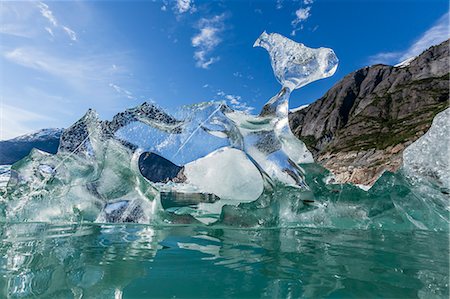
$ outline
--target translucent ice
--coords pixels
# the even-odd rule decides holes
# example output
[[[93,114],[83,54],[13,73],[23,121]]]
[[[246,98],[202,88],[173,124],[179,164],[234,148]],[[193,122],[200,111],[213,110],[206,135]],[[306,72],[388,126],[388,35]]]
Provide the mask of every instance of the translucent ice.
[[[249,160],[244,152],[233,148],[222,148],[206,156],[185,165],[185,174],[188,182],[199,187],[201,191],[214,194],[221,198],[235,200],[238,202],[248,202],[256,200],[263,193],[263,179],[257,167]]]
[[[10,177],[10,165],[0,165],[0,189],[6,187],[8,181]]]
[[[332,76],[335,72],[338,64],[338,60],[333,50],[328,48],[321,48],[315,49],[307,47],[301,43],[297,43],[279,34],[275,33],[268,34],[264,31],[254,44],[254,46],[259,46],[264,48],[270,53],[271,62],[276,78],[283,86],[293,90],[301,87],[311,82],[324,78]]]
[[[450,191],[450,107],[436,115],[429,130],[425,134],[412,144],[406,148],[403,154],[403,168],[410,175],[418,177],[423,177]]]
[[[172,214],[184,217],[189,216],[206,223],[210,223],[219,219],[224,205],[238,206],[239,204],[268,199],[275,186],[279,184],[305,192],[309,189],[304,180],[304,172],[299,164],[313,162],[312,156],[304,144],[293,135],[288,125],[288,103],[291,91],[313,81],[333,75],[336,69],[337,59],[332,50],[324,48],[312,49],[276,34],[263,33],[255,43],[269,51],[276,77],[283,85],[280,91],[268,101],[259,115],[252,115],[245,111],[235,111],[224,103],[210,102],[181,107],[173,117],[154,104],[146,103],[118,114],[110,121],[99,120],[95,111],[89,110],[86,115],[63,133],[58,153],[51,155],[36,151],[12,167],[13,179],[8,183],[7,196],[11,200],[7,208],[6,217],[13,220],[66,221],[131,222],[172,221]],[[152,169],[156,164],[168,168],[157,173]]]

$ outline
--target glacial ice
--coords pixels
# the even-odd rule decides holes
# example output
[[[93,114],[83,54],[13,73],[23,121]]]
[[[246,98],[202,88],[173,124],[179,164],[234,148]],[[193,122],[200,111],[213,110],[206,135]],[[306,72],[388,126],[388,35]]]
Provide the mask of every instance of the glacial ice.
[[[409,175],[416,178],[425,178],[440,187],[450,191],[450,108],[448,108],[436,115],[429,130],[415,142],[406,148],[403,154],[403,170]]]
[[[11,166],[9,165],[0,165],[0,189],[6,187],[7,184],[10,178],[10,170]]]
[[[216,194],[219,198],[224,199],[234,200],[238,203],[243,202],[250,202],[259,198],[263,191],[264,186],[263,179],[257,167],[249,160],[244,152],[233,148],[225,147],[211,153],[206,156],[185,165],[185,169],[184,173],[187,179],[187,183],[193,184],[198,187],[201,192]]]
[[[292,91],[316,80],[330,76],[335,72],[338,62],[333,50],[324,48],[312,49],[276,34],[268,34],[264,32],[254,44],[268,50],[276,77],[282,85],[281,90],[265,104],[259,115],[234,110],[222,102],[208,102],[182,107],[172,116],[153,104],[146,103],[118,114],[110,121],[101,121],[93,109],[63,133],[58,153],[53,155],[37,150],[11,167],[11,176],[5,189],[0,190],[0,205],[5,207],[0,218],[10,221],[76,222],[82,221],[101,222],[180,223],[200,222],[210,224],[218,221],[222,224],[244,226],[288,226],[299,224],[304,226],[410,228],[442,228],[448,226],[448,205],[443,198],[443,192],[434,193],[402,175],[425,178],[448,189],[449,170],[445,148],[448,144],[448,109],[437,116],[430,131],[405,151],[403,174],[385,174],[367,193],[354,186],[325,184],[326,171],[316,169],[312,155],[303,143],[292,134],[288,121],[289,96]],[[425,191],[434,195],[432,203],[421,199]],[[155,174],[154,167],[167,167],[164,171]],[[444,139],[447,144],[442,148]]]
[[[315,80],[333,75],[338,61],[331,49],[311,49],[276,34],[263,33],[254,44],[268,49],[276,76],[283,85],[281,91],[269,100],[258,116],[242,111],[235,111],[223,103],[212,102],[182,107],[173,117],[155,105],[146,103],[118,114],[110,121],[100,121],[94,110],[89,110],[86,115],[63,133],[58,153],[54,156],[34,150],[30,156],[12,166],[13,178],[9,181],[6,196],[11,200],[6,209],[6,219],[38,221],[76,221],[82,220],[104,222],[126,221],[146,222],[164,219],[168,210],[178,215],[188,215],[207,223],[218,219],[224,205],[236,205],[255,201],[273,191],[273,187],[279,183],[308,192],[308,187],[304,181],[304,171],[298,164],[313,162],[312,156],[304,144],[293,135],[288,125],[288,102],[291,91]],[[161,179],[154,175],[151,163],[156,163],[154,159],[142,159],[152,153],[173,168],[173,174]],[[36,211],[51,211],[51,213],[35,213]]]
[[[254,47],[259,46],[265,48],[269,53],[273,70],[277,79],[284,87],[288,87],[291,90],[297,89],[307,84],[320,79],[330,77],[335,73],[338,64],[338,60],[333,50],[328,48],[321,48],[315,49],[307,47],[301,43],[297,43],[279,34],[275,33],[268,34],[264,31],[254,44]]]

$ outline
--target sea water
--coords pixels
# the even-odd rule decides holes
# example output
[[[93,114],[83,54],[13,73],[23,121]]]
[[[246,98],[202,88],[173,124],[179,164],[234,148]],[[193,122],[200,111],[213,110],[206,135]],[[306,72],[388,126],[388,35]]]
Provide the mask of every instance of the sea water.
[[[5,298],[381,298],[448,298],[449,236],[447,232],[414,230],[404,232],[375,229],[290,228],[248,229],[223,227],[187,226],[157,226],[134,224],[80,224],[62,225],[39,223],[2,223],[0,227],[0,297]]]

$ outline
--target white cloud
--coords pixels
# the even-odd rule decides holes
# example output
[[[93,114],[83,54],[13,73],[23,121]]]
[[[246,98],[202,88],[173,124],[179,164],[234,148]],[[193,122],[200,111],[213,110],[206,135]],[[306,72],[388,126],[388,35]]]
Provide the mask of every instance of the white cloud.
[[[281,9],[283,8],[283,4],[284,0],[277,0],[276,3],[276,9]]]
[[[37,127],[32,123],[39,122],[51,121],[52,119],[46,116],[41,115],[31,111],[1,103],[0,104],[0,140],[5,140],[34,131]]]
[[[241,98],[240,96],[230,95],[226,95],[225,98],[233,105],[237,105],[241,104],[240,100]]]
[[[305,0],[302,2],[306,5],[309,5],[314,3],[314,0]]]
[[[72,78],[76,77],[79,78],[83,76],[83,72],[84,66],[75,62],[66,61],[62,59],[49,55],[47,55],[34,48],[17,48],[13,50],[3,53],[3,56],[10,61],[25,67],[44,72],[48,73],[52,75],[64,78]]]
[[[177,0],[176,3],[176,8],[178,13],[182,14],[187,12],[193,8],[193,0],[191,3],[191,0]]]
[[[0,27],[0,33],[3,34],[27,38],[31,37],[33,34],[33,32],[24,26],[19,24],[2,24]]]
[[[399,61],[400,57],[404,56],[403,55],[403,52],[398,51],[400,52],[383,52],[373,55],[369,57],[369,63],[370,65],[377,64],[391,64]]]
[[[162,0],[162,5],[160,9],[165,12],[166,11],[167,11],[170,7],[172,11],[176,16],[177,21],[182,19],[181,18],[181,14],[182,15],[186,13],[192,13],[196,12],[196,8],[193,0]]]
[[[4,38],[0,44],[0,63],[5,73],[9,74],[0,85],[0,99],[3,104],[3,114],[0,119],[3,124],[1,131],[5,139],[44,127],[63,127],[68,125],[90,107],[96,108],[104,116],[110,116],[112,111],[117,112],[129,105],[129,98],[140,98],[140,93],[147,93],[147,89],[142,87],[141,82],[133,74],[137,63],[131,51],[122,45],[114,48],[106,48],[101,39],[95,38],[95,34],[106,32],[110,25],[102,21],[102,15],[86,4],[66,2],[57,5],[53,2],[43,3],[23,1],[11,1],[0,4],[0,34],[14,35],[21,38]],[[85,42],[73,42],[82,39],[72,27],[78,28],[79,24],[90,29],[90,34],[85,37]],[[41,115],[49,115],[55,118],[50,120]],[[78,21],[71,16],[82,16]],[[110,82],[114,83],[115,87],[109,86]],[[70,41],[71,47],[66,46]],[[75,23],[68,23],[71,19]]]
[[[248,106],[247,103],[243,102],[241,96],[231,94],[227,94],[220,90],[215,94],[220,98],[221,98],[225,99],[230,107],[234,109],[248,113],[252,110],[254,110],[254,107]]]
[[[203,18],[198,22],[197,27],[199,29],[199,33],[194,36],[191,40],[192,46],[196,49],[194,53],[194,58],[196,62],[196,66],[202,68],[207,69],[212,64],[216,62],[221,58],[217,56],[213,57],[209,56],[213,51],[221,42],[220,33],[224,30],[224,26],[223,22],[225,18],[225,14],[220,14],[222,15],[217,15],[209,19]]]
[[[53,38],[54,36],[54,34],[51,28],[47,27],[45,27],[45,29]]]
[[[54,28],[58,28],[63,30],[72,41],[77,41],[77,35],[75,31],[68,27],[63,25],[59,25],[59,22],[50,9],[48,5],[40,1],[37,5],[40,11],[41,15],[45,18],[52,24]],[[54,37],[54,32],[49,27],[45,27],[45,29],[48,33]]]
[[[77,41],[77,33],[72,29],[58,21],[56,15],[51,11],[49,6],[42,2],[28,2],[12,1],[8,2],[2,3],[0,11],[0,21],[1,19],[0,33],[10,35],[32,39],[39,41],[42,39],[42,33],[45,32],[49,34],[55,41],[59,34],[65,34],[73,41]]]
[[[298,9],[295,13],[296,17],[297,18],[292,21],[293,26],[299,23],[307,20],[311,15],[311,12],[310,14],[311,7],[305,7],[307,8],[302,8]]]
[[[385,64],[395,64],[403,61],[409,58],[417,56],[427,49],[432,46],[440,43],[446,40],[450,37],[449,30],[449,14],[448,12],[443,16],[429,29],[424,33],[407,49],[402,51],[384,52],[379,53],[370,57],[369,58],[369,63],[372,64],[382,63]]]
[[[30,3],[17,1],[13,2],[7,1],[2,1],[0,7],[0,23],[1,21],[0,30],[0,34],[10,35],[23,38],[31,38],[37,34],[39,30],[38,27],[40,26],[29,26],[30,22],[34,22],[38,19],[42,19],[41,14],[39,10],[35,4],[30,5]]]
[[[291,33],[292,36],[295,36],[297,31],[301,30],[304,28],[302,23],[306,22],[309,18],[311,15],[311,6],[308,6],[304,8],[299,8],[295,13],[295,18],[291,23],[293,29]],[[308,4],[313,3],[308,1],[308,3]],[[305,5],[306,3],[307,1],[305,1]]]
[[[72,41],[76,41],[77,40],[77,36],[75,32],[69,28],[65,26],[62,26],[63,29]]]
[[[37,5],[40,10],[42,16],[46,18],[54,27],[58,27],[58,23],[51,10],[50,10],[48,5],[42,2],[39,2]]]
[[[135,99],[135,98],[131,92],[115,84],[111,83],[109,83],[109,86],[113,88],[116,92],[127,97],[129,99]]]
[[[49,74],[81,90],[97,82],[103,82],[111,79],[112,75],[119,75],[127,70],[110,67],[115,62],[126,59],[120,54],[97,55],[77,57],[67,57],[38,49],[33,47],[21,47],[13,50],[2,53],[4,58],[12,62],[22,66],[28,68],[41,72]]]

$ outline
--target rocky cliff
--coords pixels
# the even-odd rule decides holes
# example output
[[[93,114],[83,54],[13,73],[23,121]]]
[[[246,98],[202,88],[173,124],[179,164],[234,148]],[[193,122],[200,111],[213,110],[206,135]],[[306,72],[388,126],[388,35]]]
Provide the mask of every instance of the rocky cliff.
[[[402,153],[405,148],[425,133],[429,128],[435,115],[449,106],[449,39],[441,44],[430,48],[408,63],[397,67],[385,65],[375,65],[361,69],[349,74],[334,86],[321,98],[307,107],[290,114],[290,125],[293,133],[305,143],[317,161],[335,174],[337,181],[368,185],[372,185],[384,171],[395,171],[402,165]]]

